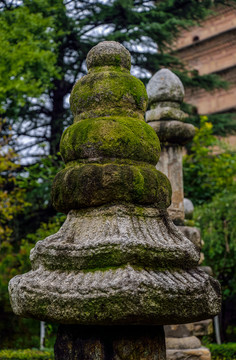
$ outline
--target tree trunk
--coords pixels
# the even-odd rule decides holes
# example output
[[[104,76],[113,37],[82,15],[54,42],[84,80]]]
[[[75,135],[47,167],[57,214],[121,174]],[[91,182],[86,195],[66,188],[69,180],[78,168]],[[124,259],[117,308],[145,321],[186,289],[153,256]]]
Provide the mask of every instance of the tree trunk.
[[[55,155],[59,150],[60,139],[63,132],[63,128],[64,128],[63,124],[64,114],[65,111],[63,102],[64,102],[65,91],[64,88],[65,88],[63,79],[59,80],[55,80],[55,88],[53,92],[53,107],[51,121],[50,147],[50,155]]]

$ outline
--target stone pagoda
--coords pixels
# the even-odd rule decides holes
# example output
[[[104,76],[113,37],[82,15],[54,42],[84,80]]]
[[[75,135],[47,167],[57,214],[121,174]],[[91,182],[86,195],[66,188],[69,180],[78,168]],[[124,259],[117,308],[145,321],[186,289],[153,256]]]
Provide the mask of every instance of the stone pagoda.
[[[157,134],[160,140],[162,150],[160,158],[156,168],[163,173],[169,178],[172,188],[172,202],[168,210],[169,215],[178,228],[200,251],[203,243],[201,239],[200,232],[197,228],[190,226],[185,226],[184,222],[186,210],[183,204],[191,204],[193,213],[193,206],[190,200],[184,199],[183,182],[183,173],[182,162],[183,146],[193,138],[195,134],[195,130],[194,126],[185,122],[187,115],[180,109],[184,96],[184,88],[182,83],[178,77],[168,69],[160,69],[150,80],[147,86],[150,110],[146,112],[146,121],[150,124]],[[165,326],[167,353],[167,360],[188,359],[211,360],[211,355],[208,349],[201,347],[201,342],[196,336],[208,335],[212,328],[212,319],[190,324]],[[203,253],[201,253],[199,264],[203,261]],[[205,266],[204,269],[210,271]]]
[[[218,313],[221,305],[220,288],[217,281],[198,268],[199,252],[195,245],[174,225],[166,211],[171,202],[171,187],[168,178],[155,168],[160,155],[160,144],[155,131],[143,120],[148,100],[146,90],[142,82],[130,75],[131,58],[129,52],[117,42],[101,42],[89,51],[87,58],[88,74],[80,79],[73,88],[70,100],[75,122],[61,135],[61,153],[66,166],[55,177],[52,192],[53,204],[58,211],[67,213],[67,219],[58,232],[37,243],[30,256],[32,271],[15,277],[8,284],[13,311],[19,316],[60,323],[55,349],[55,359],[84,359],[99,360],[131,359],[166,360],[163,324],[183,323],[207,318]]]

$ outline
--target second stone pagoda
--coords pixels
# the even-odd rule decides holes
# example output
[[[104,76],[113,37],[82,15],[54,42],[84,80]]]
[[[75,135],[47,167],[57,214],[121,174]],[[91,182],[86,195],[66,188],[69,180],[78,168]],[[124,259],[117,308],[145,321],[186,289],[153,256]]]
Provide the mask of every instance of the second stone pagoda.
[[[149,324],[156,325],[180,323],[209,318],[220,311],[220,290],[218,282],[198,268],[199,252],[193,243],[185,237],[171,221],[167,212],[171,199],[171,187],[168,178],[155,168],[160,154],[160,147],[156,132],[143,120],[147,102],[147,96],[145,88],[141,81],[130,75],[131,60],[129,52],[121,45],[115,42],[105,42],[97,45],[89,53],[87,57],[88,74],[76,83],[71,93],[71,108],[74,115],[74,124],[66,129],[61,140],[61,153],[67,167],[58,173],[54,181],[52,195],[54,205],[58,211],[68,213],[66,221],[57,233],[37,243],[30,256],[32,271],[12,279],[9,286],[10,296],[13,309],[17,315],[66,324],[107,325],[140,325]]]

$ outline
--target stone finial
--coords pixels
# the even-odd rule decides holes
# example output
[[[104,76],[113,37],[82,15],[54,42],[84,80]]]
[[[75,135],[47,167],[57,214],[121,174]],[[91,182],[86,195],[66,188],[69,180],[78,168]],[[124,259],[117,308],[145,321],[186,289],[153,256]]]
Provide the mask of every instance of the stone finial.
[[[156,167],[168,177],[172,186],[172,203],[168,210],[169,214],[176,224],[183,224],[184,218],[184,211],[183,198],[184,200],[183,185],[182,156],[182,146],[192,139],[195,133],[195,129],[193,125],[184,122],[187,116],[180,108],[184,95],[184,90],[183,85],[178,77],[168,69],[160,69],[150,80],[147,86],[147,90],[149,99],[150,110],[146,112],[146,121],[150,124],[157,134],[160,140],[162,148],[161,156]]]
[[[155,132],[143,119],[147,101],[147,96],[144,85],[129,73],[127,50],[122,46],[113,42],[105,42],[92,49],[88,56],[89,73],[76,83],[71,93],[71,106],[75,119],[73,124],[65,130],[61,140],[61,152],[67,167],[58,173],[54,181],[52,195],[54,205],[60,211],[68,213],[66,221],[58,232],[37,243],[30,256],[32,271],[12,279],[9,285],[9,289],[13,310],[17,315],[68,324],[104,325],[149,324],[155,325],[171,323],[187,322],[215,315],[220,309],[220,292],[218,282],[197,268],[199,253],[196,248],[174,225],[169,218],[166,210],[170,203],[171,189],[167,177],[155,168],[160,152],[159,141]]]
[[[184,198],[184,206],[185,218],[188,219],[192,219],[193,217],[194,207],[192,201],[190,199]]]
[[[178,77],[172,72],[168,69],[162,69],[156,73],[150,80],[147,86],[147,91],[149,99],[150,104],[154,104],[161,101],[168,102],[168,101],[173,102],[182,103],[184,96],[184,88],[182,83]]]
[[[149,101],[150,109],[146,114],[146,120],[154,129],[157,133],[161,143],[169,143],[183,145],[192,139],[195,133],[195,129],[193,125],[185,123],[184,122],[187,116],[180,108],[182,102],[184,97],[184,91],[183,84],[177,76],[168,69],[161,69],[151,78],[147,86],[147,90]]]
[[[88,54],[86,60],[88,70],[95,67],[114,66],[120,67],[125,69],[130,70],[131,66],[131,57],[129,51],[122,45],[114,41],[105,41],[98,44],[91,49]]]

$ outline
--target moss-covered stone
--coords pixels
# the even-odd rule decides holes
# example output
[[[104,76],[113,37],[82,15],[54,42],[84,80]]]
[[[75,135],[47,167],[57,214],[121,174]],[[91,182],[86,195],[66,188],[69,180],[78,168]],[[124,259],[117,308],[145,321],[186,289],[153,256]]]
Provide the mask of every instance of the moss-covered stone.
[[[179,121],[173,120],[171,121],[151,121],[150,124],[157,134],[161,141],[162,145],[168,146],[168,144],[174,144],[183,145],[190,141],[191,141],[195,134],[195,127],[191,124],[181,122]]]
[[[54,180],[52,191],[52,198],[53,204],[58,211],[67,213],[69,210],[112,203],[125,203],[148,204],[153,204],[160,209],[165,209],[170,205],[171,199],[171,187],[169,181],[165,175],[158,171],[151,165],[139,165],[103,164],[82,164],[78,163],[78,165],[68,166],[57,174]]]
[[[73,88],[70,99],[71,109],[75,118],[75,122],[83,118],[92,118],[100,116],[117,116],[124,115],[143,119],[148,100],[146,90],[144,84],[138,79],[130,75],[130,73],[126,70],[119,71],[113,69],[107,70],[103,68],[101,71],[92,71],[77,82]]]
[[[96,119],[86,119],[72,125],[65,130],[61,140],[60,149],[63,159],[66,163],[72,160],[93,158],[97,159],[102,157],[111,158],[128,159],[138,161],[145,161],[154,165],[158,162],[160,151],[160,146],[158,138],[154,130],[142,120],[126,117],[111,117],[107,118],[104,117]]]
[[[129,51],[122,45],[114,41],[105,41],[98,44],[91,49],[88,54],[86,60],[88,70],[98,67],[106,65],[107,66],[116,66],[130,70],[131,64],[131,57]]]

